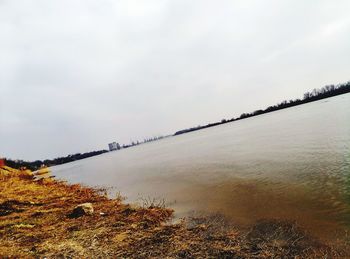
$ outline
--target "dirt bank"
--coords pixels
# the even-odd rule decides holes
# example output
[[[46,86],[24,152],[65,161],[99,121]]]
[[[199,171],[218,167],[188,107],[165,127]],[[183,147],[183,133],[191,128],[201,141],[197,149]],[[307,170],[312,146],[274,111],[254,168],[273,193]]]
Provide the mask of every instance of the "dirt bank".
[[[19,171],[14,171],[0,175],[0,257],[133,257],[137,258],[148,257],[158,258],[195,257],[246,258],[292,257],[299,258],[318,258],[322,256],[335,257],[342,257],[346,256],[344,249],[336,249],[311,237],[294,223],[271,220],[260,221],[247,232],[239,232],[219,215],[209,217],[193,219],[176,224],[169,224],[173,211],[158,204],[146,204],[142,207],[134,207],[123,203],[122,199],[110,199],[106,197],[103,191],[56,181],[49,179],[34,182],[29,175],[22,176]],[[72,213],[76,206],[85,203],[91,203],[94,211],[88,215],[80,215]]]

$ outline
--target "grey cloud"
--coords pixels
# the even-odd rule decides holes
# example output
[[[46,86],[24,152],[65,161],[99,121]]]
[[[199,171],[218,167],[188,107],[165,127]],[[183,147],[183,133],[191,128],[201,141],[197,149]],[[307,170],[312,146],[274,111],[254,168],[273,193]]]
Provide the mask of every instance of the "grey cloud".
[[[135,0],[43,1],[12,0],[0,2],[0,140],[0,156],[28,159],[40,159],[104,148],[109,141],[116,140],[123,143],[155,134],[169,134],[179,129],[231,117],[269,105],[285,99],[300,97],[304,91],[331,83],[347,81],[350,64],[348,57],[350,49],[350,25],[348,15],[350,4],[347,0],[331,1],[286,1],[268,0],[228,1],[171,1],[157,0],[147,1]]]

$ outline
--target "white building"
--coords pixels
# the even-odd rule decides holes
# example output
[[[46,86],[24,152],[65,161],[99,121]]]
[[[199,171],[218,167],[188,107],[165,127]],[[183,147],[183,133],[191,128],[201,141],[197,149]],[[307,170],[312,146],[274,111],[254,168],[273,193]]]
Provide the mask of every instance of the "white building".
[[[120,147],[119,143],[113,142],[108,144],[109,148],[109,151],[119,150],[120,148]]]

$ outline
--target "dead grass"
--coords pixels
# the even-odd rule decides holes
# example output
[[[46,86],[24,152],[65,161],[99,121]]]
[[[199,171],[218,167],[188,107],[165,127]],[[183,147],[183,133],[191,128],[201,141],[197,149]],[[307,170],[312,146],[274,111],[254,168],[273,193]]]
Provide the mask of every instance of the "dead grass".
[[[169,224],[173,211],[164,207],[164,204],[149,200],[141,207],[134,207],[123,203],[121,199],[109,199],[99,190],[51,180],[38,182],[16,176],[5,176],[0,182],[0,257],[46,257],[50,258],[67,257],[85,257],[167,258],[327,258],[342,257],[346,256],[345,252],[340,252],[321,242],[311,237],[294,223],[275,221],[260,221],[248,231],[244,233],[238,231],[219,215],[201,218],[194,218],[189,221],[176,224]],[[92,202],[94,209],[94,215],[76,218],[67,217],[76,205],[87,202]]]

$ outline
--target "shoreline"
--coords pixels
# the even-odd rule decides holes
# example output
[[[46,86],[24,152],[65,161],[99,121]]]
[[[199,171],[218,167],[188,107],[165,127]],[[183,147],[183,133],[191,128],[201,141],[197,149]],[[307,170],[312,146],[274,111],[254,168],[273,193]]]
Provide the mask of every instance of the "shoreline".
[[[0,176],[0,257],[108,257],[144,258],[157,257],[180,258],[193,257],[256,258],[289,257],[316,258],[327,256],[332,257],[340,257],[349,256],[345,247],[333,244],[327,244],[311,236],[294,222],[271,220],[263,220],[256,223],[246,232],[239,231],[235,226],[229,224],[222,215],[215,215],[199,218],[184,219],[177,223],[169,223],[174,211],[161,204],[147,203],[137,207],[125,203],[121,197],[112,200],[106,196],[105,190],[86,187],[46,178],[35,181],[28,171],[13,170],[5,175],[5,169],[1,169]],[[78,205],[88,203],[92,205],[93,211],[80,214],[74,214]]]

